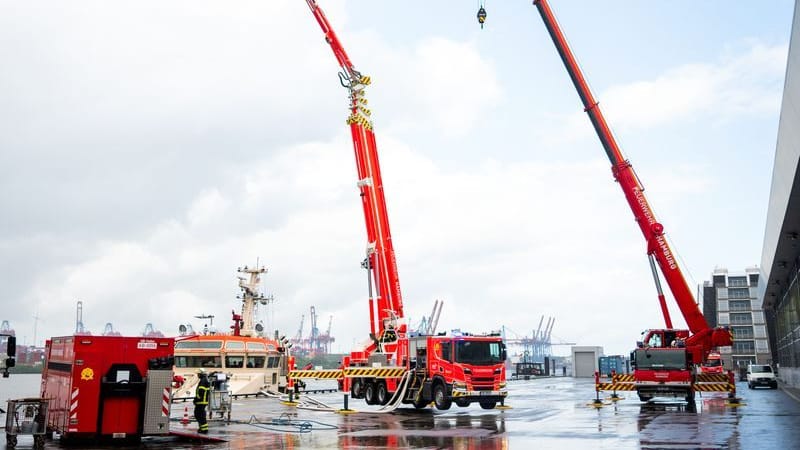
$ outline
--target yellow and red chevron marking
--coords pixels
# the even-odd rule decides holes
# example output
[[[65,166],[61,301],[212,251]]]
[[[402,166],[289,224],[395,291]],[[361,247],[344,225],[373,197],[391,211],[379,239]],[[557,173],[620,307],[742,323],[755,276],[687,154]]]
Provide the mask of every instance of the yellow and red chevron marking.
[[[289,372],[288,377],[292,379],[301,379],[305,378],[318,379],[338,379],[343,377],[343,373],[342,370],[336,369],[330,369],[328,370],[294,370]]]
[[[724,383],[728,383],[729,379],[727,374],[711,373],[701,373],[696,375],[696,382],[707,382]]]
[[[406,368],[387,368],[355,367],[350,368],[345,368],[344,372],[344,376],[349,378],[358,377],[389,378],[401,378],[406,371]]]
[[[630,383],[634,382],[634,375],[632,374],[615,374],[613,378],[613,382],[616,383]]]
[[[629,383],[600,383],[596,385],[598,391],[631,391],[636,390],[635,384]]]
[[[694,391],[711,392],[735,392],[735,386],[731,384],[727,383],[694,383]]]

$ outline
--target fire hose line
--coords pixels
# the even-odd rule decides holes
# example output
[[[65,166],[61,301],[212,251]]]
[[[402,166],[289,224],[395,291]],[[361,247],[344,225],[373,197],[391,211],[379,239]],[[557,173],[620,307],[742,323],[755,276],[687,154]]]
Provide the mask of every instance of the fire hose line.
[[[253,415],[246,421],[231,421],[233,423],[249,425],[266,430],[287,433],[309,433],[316,430],[331,430],[338,429],[338,426],[326,423],[308,419],[294,419],[288,418],[284,413],[283,415],[265,422]]]

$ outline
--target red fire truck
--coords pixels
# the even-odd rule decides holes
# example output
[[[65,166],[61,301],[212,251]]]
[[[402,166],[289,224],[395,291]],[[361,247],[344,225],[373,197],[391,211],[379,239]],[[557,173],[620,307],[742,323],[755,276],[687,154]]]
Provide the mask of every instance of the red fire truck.
[[[170,393],[172,377],[174,338],[74,335],[52,338],[47,341],[41,391],[41,397],[49,400],[47,424],[48,431],[60,434],[62,441],[74,441],[88,439],[106,439],[137,441],[143,436],[169,435]]]
[[[598,389],[636,390],[641,400],[645,401],[657,396],[682,397],[692,403],[696,390],[726,390],[733,396],[735,389],[733,374],[697,374],[697,367],[706,360],[710,352],[718,347],[732,345],[732,337],[728,327],[710,327],[703,316],[667,242],[662,224],[658,222],[644,194],[644,190],[631,164],[623,155],[588,85],[546,0],[533,0],[576,89],[593,126],[611,163],[613,176],[621,188],[647,243],[647,252],[666,328],[649,330],[631,354],[631,363],[635,370],[632,378],[621,375],[611,384],[601,384],[597,378]],[[687,324],[688,330],[674,329],[662,290],[656,266],[660,269]]]
[[[358,173],[358,185],[365,218],[368,242],[366,256],[361,266],[368,271],[370,339],[343,360],[342,388],[356,398],[364,398],[368,404],[386,404],[399,390],[405,394],[394,399],[421,408],[433,401],[438,409],[448,409],[453,401],[461,407],[477,401],[483,408],[492,408],[508,394],[505,388],[505,346],[499,334],[477,336],[465,334],[454,336],[410,336],[405,321],[396,260],[392,242],[374,131],[365,91],[371,80],[355,69],[323,12],[314,0],[306,0],[342,70],[339,74],[340,83],[348,89],[350,114],[346,122],[350,125]],[[313,372],[293,371],[295,377],[313,377]]]

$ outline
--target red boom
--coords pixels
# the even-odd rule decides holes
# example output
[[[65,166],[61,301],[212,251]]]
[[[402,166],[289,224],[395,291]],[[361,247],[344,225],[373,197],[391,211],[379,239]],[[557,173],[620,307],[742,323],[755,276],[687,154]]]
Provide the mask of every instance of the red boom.
[[[533,0],[581,99],[585,109],[612,165],[612,172],[624,194],[647,243],[647,254],[655,258],[689,328],[693,335],[687,341],[687,345],[702,345],[706,354],[712,346],[731,345],[730,334],[725,330],[711,330],[696,303],[693,295],[664,236],[664,228],[656,219],[630,162],[624,158],[582,73],[546,0]],[[672,326],[660,288],[657,272],[653,271],[659,293],[659,298],[668,328]]]
[[[370,292],[370,331],[379,338],[390,323],[395,326],[396,319],[404,317],[397,266],[391,236],[375,137],[366,98],[364,96],[364,88],[370,83],[370,79],[356,70],[322,11],[314,0],[306,0],[323,33],[343,71],[339,74],[341,83],[350,91],[350,114],[346,122],[350,125],[358,175],[358,184],[365,218],[368,241],[366,267],[370,273],[370,283],[374,280],[376,293]]]

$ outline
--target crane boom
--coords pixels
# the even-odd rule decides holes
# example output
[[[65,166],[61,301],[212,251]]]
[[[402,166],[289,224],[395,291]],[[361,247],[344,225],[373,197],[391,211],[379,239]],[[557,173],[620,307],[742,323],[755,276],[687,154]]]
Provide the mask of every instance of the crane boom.
[[[644,190],[630,162],[625,159],[601,111],[555,18],[547,0],[534,0],[534,4],[539,12],[581,100],[595,130],[611,163],[613,175],[622,190],[647,243],[647,255],[655,259],[692,334],[686,344],[702,345],[704,354],[707,354],[711,346],[731,345],[730,333],[726,330],[712,330],[696,303],[693,294],[680,269],[673,253],[665,238],[663,225],[656,220],[655,215],[644,194]],[[657,272],[653,270],[662,310],[668,328],[671,328],[671,322],[661,290]]]
[[[376,143],[370,111],[367,107],[368,102],[364,95],[364,88],[370,84],[370,78],[356,70],[323,12],[314,0],[306,0],[337,60],[343,71],[339,75],[340,81],[349,91],[349,104],[350,114],[346,122],[350,126],[358,174],[358,184],[364,213],[368,239],[366,261],[361,265],[369,271],[370,291],[369,303],[371,335],[380,337],[388,327],[398,327],[397,319],[404,317],[397,266],[391,236]],[[375,293],[371,288],[374,281]]]

